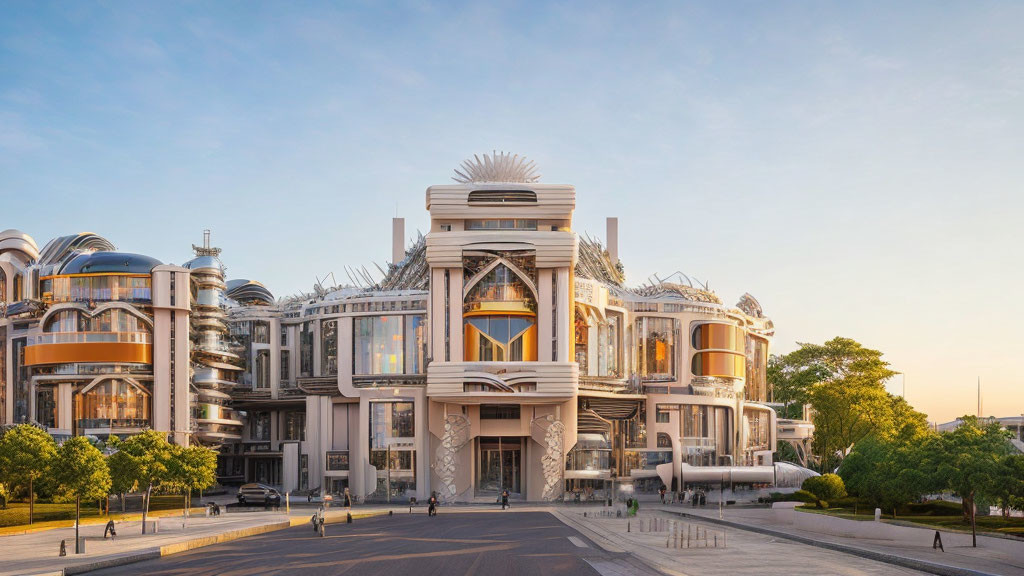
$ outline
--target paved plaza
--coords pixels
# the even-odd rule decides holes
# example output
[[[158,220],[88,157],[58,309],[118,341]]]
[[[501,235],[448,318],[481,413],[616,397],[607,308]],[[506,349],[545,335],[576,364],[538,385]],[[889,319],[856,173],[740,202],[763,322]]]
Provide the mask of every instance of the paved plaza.
[[[791,576],[832,575],[853,576],[922,574],[912,569],[849,552],[851,548],[878,549],[893,555],[947,565],[949,574],[1024,574],[1018,559],[999,556],[984,540],[982,548],[966,550],[952,545],[946,554],[930,553],[922,547],[806,533],[769,523],[766,511],[729,509],[726,516],[755,529],[772,529],[770,534],[718,524],[716,511],[647,504],[636,518],[617,517],[622,506],[610,509],[598,506],[536,506],[523,504],[504,512],[492,506],[444,506],[436,518],[428,517],[424,508],[359,507],[355,522],[346,524],[343,510],[330,511],[324,539],[314,532],[308,520],[311,509],[293,509],[291,514],[260,512],[231,514],[218,518],[194,518],[186,531],[170,519],[161,522],[160,534],[141,536],[136,522],[121,525],[117,542],[101,539],[101,525],[82,528],[89,539],[88,554],[57,559],[55,545],[63,538],[70,540],[70,528],[0,538],[0,575],[57,573],[66,566],[70,573],[174,575],[322,574],[427,575],[599,575],[603,576],[650,575],[720,576],[742,574]],[[842,544],[847,551],[821,548],[827,542]],[[674,521],[681,537],[670,539],[670,521]],[[101,569],[96,562],[131,562]],[[709,515],[705,518],[679,516],[684,511]],[[788,531],[808,539],[795,542]]]
[[[602,574],[590,562],[605,568],[607,574],[658,574],[624,554],[612,554],[601,550],[576,531],[546,512],[508,512],[445,512],[431,518],[423,513],[373,517],[350,524],[329,524],[323,539],[306,525],[181,554],[95,573],[107,575],[147,574],[152,576],[177,574],[204,575],[300,574],[308,576],[332,574],[372,574],[381,576],[432,575],[595,575]]]

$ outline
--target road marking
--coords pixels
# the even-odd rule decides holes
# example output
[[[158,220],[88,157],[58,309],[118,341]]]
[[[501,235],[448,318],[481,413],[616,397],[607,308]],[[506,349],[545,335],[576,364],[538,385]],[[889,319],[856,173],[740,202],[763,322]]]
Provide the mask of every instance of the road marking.
[[[585,548],[590,547],[577,536],[569,536],[568,538],[570,542],[571,542],[578,547]]]

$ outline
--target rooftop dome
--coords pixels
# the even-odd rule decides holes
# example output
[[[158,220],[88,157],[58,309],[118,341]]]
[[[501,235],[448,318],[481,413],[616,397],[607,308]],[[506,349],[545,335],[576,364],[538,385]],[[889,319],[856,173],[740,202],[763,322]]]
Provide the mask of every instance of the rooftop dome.
[[[106,239],[94,233],[88,232],[80,232],[80,233],[58,237],[49,241],[39,253],[39,263],[43,265],[55,265],[59,264],[75,252],[80,251],[84,252],[99,251],[113,252],[117,248]]]
[[[150,274],[153,268],[163,263],[152,257],[137,254],[114,252],[89,252],[79,254],[68,261],[59,271],[60,275],[79,274],[113,273],[136,274]]]
[[[183,266],[191,270],[213,269],[218,271],[222,271],[223,267],[221,262],[216,256],[208,255],[201,255],[185,263]]]
[[[14,229],[9,229],[0,232],[0,253],[11,252],[17,252],[22,254],[21,260],[26,262],[36,260],[39,255],[39,251],[35,242],[29,235]]]
[[[229,280],[226,285],[227,289],[226,293],[227,297],[240,303],[245,304],[269,305],[274,303],[274,298],[271,292],[263,285],[256,281],[245,279],[236,279],[234,280]]]

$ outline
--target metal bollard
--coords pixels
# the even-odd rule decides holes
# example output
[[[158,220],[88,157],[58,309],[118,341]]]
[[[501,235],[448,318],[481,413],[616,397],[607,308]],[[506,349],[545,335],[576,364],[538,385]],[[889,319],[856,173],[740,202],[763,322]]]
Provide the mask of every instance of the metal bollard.
[[[630,523],[631,522],[627,521],[627,532],[628,534],[631,530],[630,529]]]
[[[718,546],[718,537],[717,532],[714,536],[714,547],[717,548]]]

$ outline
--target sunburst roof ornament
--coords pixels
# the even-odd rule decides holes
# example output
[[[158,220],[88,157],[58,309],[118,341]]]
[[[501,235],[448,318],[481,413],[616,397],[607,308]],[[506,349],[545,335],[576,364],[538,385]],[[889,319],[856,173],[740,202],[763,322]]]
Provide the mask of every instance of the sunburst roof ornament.
[[[502,152],[492,151],[491,155],[483,154],[482,158],[474,154],[473,159],[467,159],[455,171],[456,176],[451,177],[454,181],[465,184],[472,183],[537,183],[541,177],[533,161],[528,161],[525,156]]]

